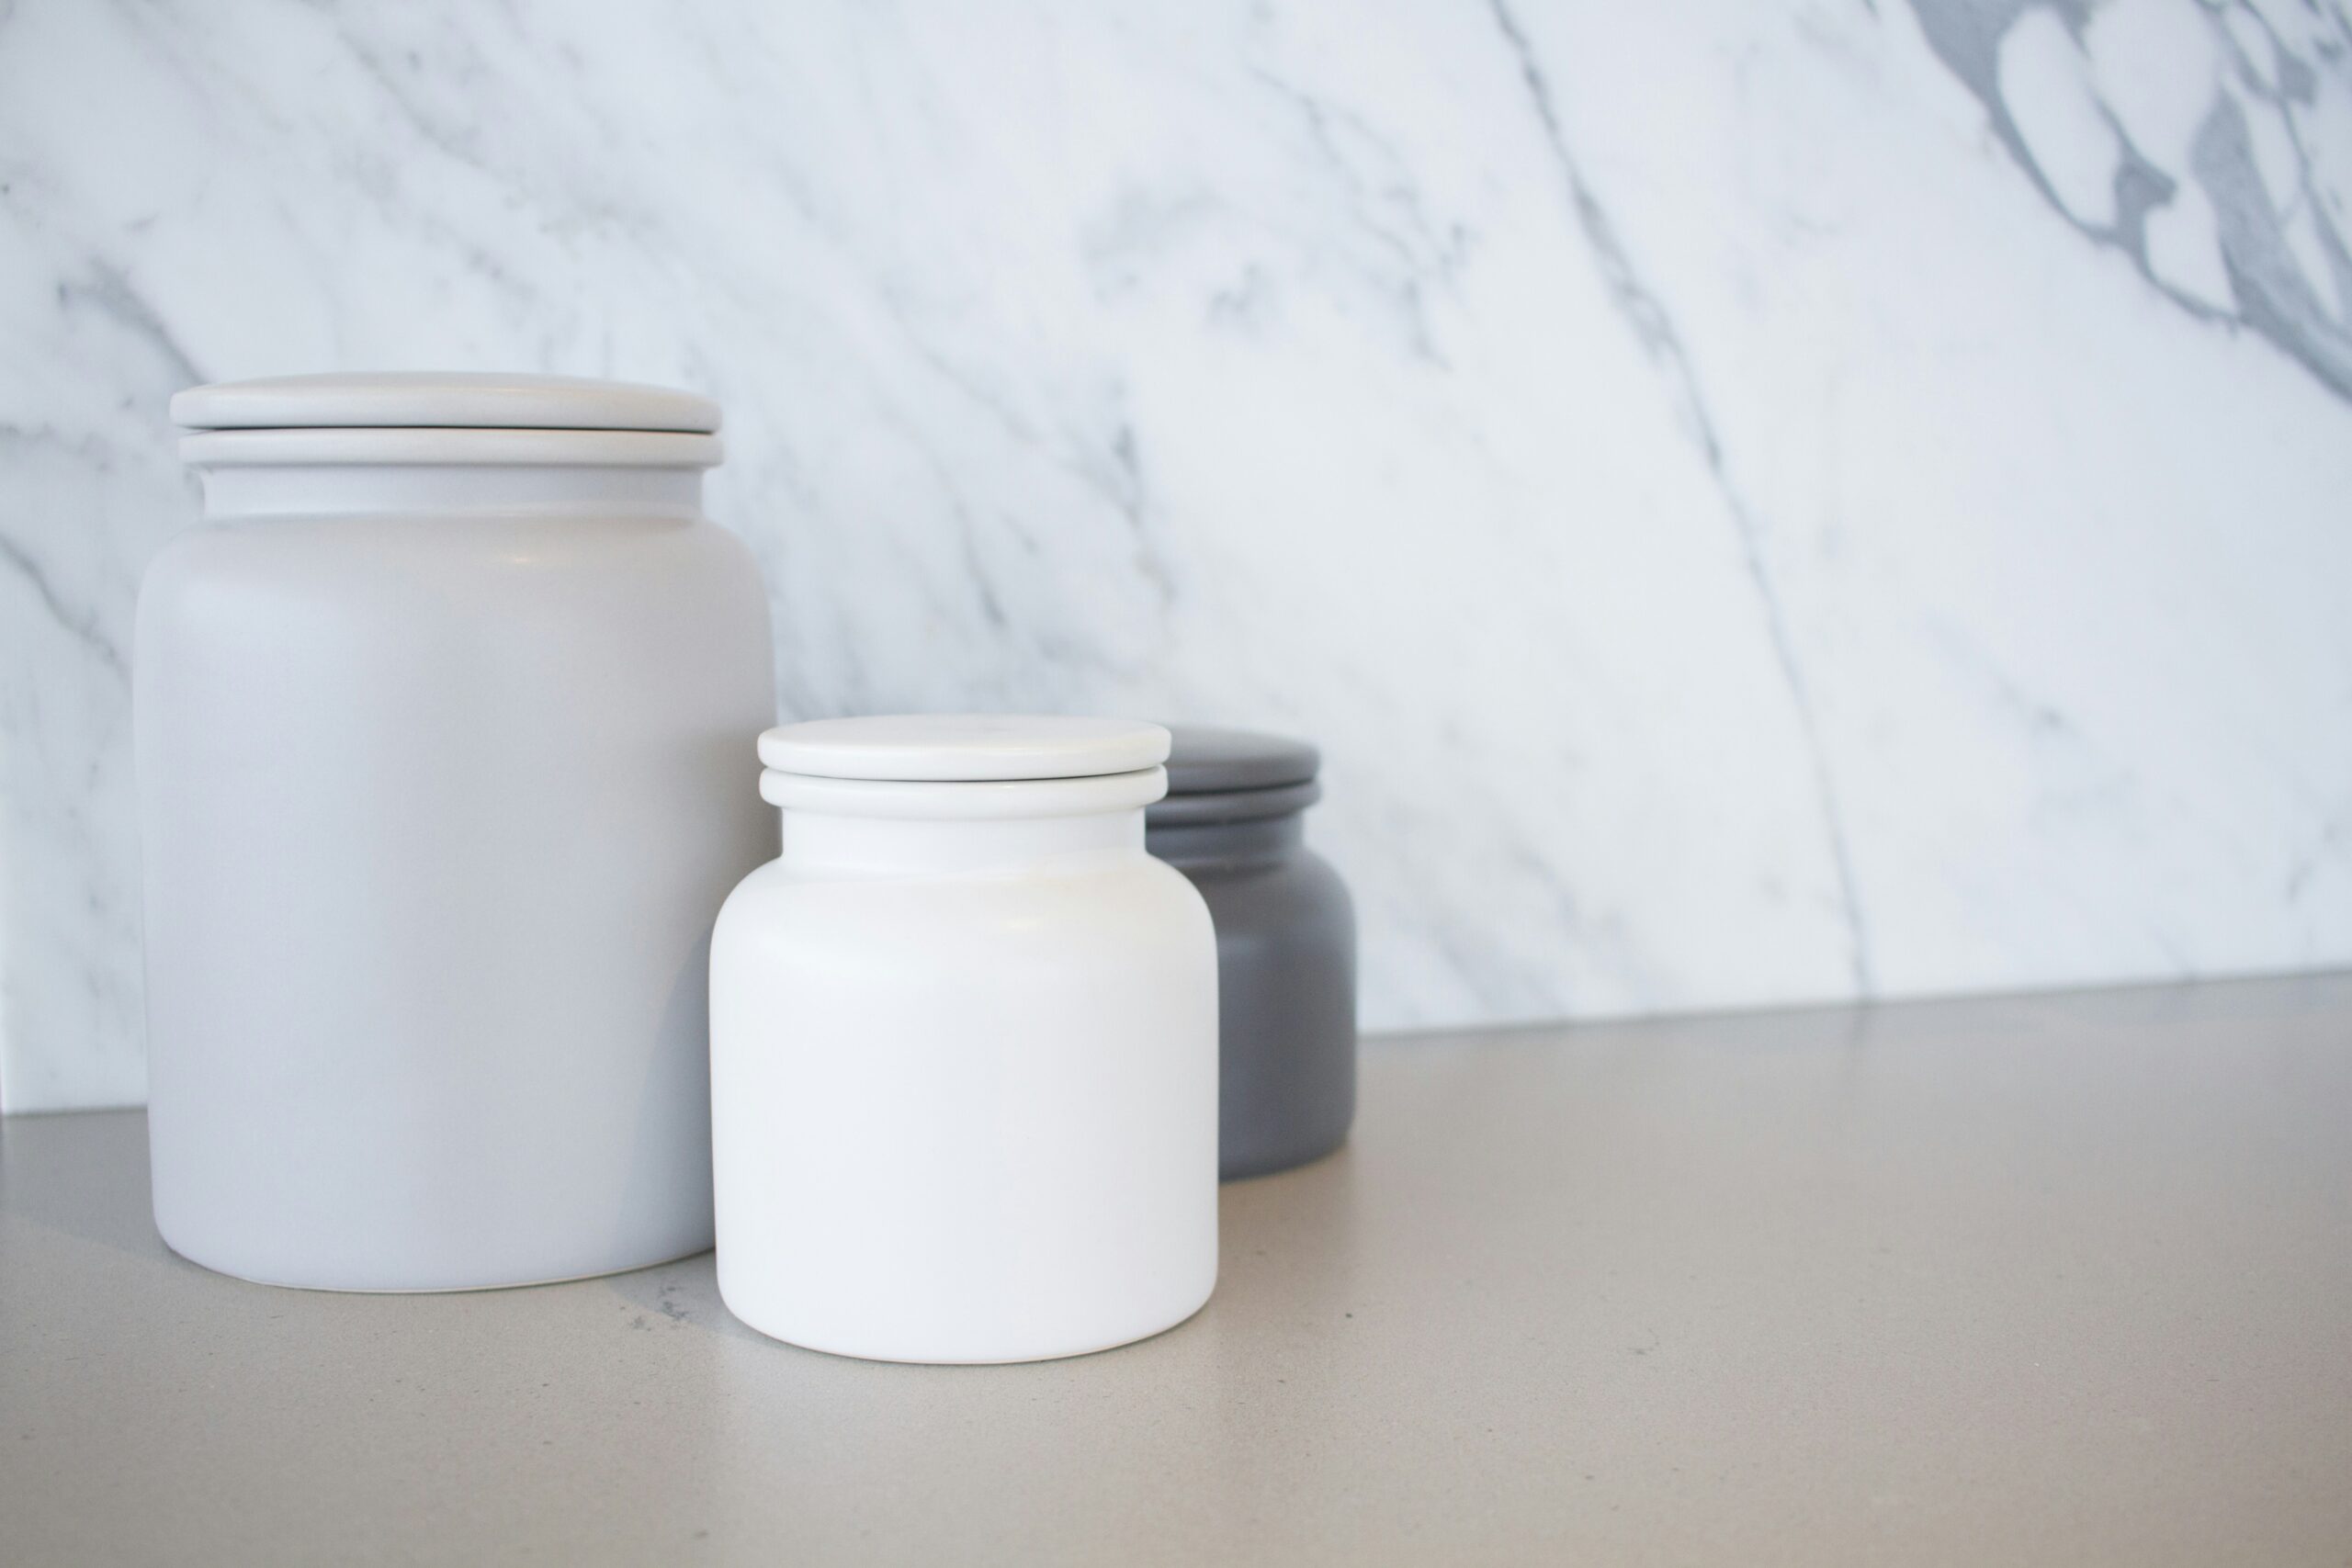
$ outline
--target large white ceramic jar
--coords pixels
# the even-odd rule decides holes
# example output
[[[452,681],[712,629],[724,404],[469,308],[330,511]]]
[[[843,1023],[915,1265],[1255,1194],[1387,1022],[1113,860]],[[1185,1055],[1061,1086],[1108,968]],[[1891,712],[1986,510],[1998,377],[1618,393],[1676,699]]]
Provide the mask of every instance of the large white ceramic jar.
[[[352,1290],[450,1290],[578,1277],[648,1265],[710,1246],[706,1001],[707,933],[729,887],[772,852],[772,822],[737,761],[775,713],[765,596],[749,551],[700,514],[701,472],[719,459],[715,404],[662,389],[540,378],[335,375],[198,388],[174,400],[186,459],[203,476],[207,518],[166,545],[142,583],[136,633],[133,708],[143,842],[153,1202],[165,1242],[196,1262],[259,1281]]]
[[[771,731],[761,739],[762,794],[783,810],[782,857],[751,874],[721,911],[711,961],[718,1287],[733,1313],[770,1337],[843,1355],[924,1362],[1001,1362],[1075,1355],[1154,1335],[1193,1314],[1216,1282],[1218,1131],[1216,943],[1204,903],[1181,874],[1145,854],[1143,807],[1164,794],[1169,732],[1154,725],[1080,718],[933,716],[821,721]]]

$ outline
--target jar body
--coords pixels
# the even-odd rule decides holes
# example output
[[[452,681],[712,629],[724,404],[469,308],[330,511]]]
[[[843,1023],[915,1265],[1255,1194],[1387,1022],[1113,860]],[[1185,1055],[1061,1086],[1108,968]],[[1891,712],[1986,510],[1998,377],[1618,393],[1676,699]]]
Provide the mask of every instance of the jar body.
[[[1352,1122],[1356,1097],[1355,934],[1351,900],[1337,871],[1303,843],[1301,818],[1289,817],[1152,828],[1150,851],[1182,872],[1201,893],[1213,917],[1220,958],[1220,1175],[1228,1180],[1283,1170],[1319,1157],[1344,1144]]]
[[[353,1290],[460,1289],[569,1278],[646,1266],[710,1245],[705,993],[708,931],[726,888],[766,853],[769,818],[736,764],[745,740],[773,717],[773,679],[765,602],[749,552],[695,512],[696,474],[661,476],[602,507],[600,469],[531,474],[509,468],[495,477],[514,505],[468,511],[463,473],[321,471],[300,477],[291,509],[271,504],[265,476],[241,471],[227,512],[170,544],[142,583],[137,631],[134,716],[144,843],[153,1173],[157,1226],[174,1249],[208,1267],[266,1282]]]
[[[812,1348],[872,1359],[934,1362],[1010,1362],[1079,1354],[1148,1337],[1189,1317],[1211,1294],[1216,1271],[1216,950],[1206,911],[1184,879],[1143,853],[1141,810],[1079,821],[831,822],[786,810],[784,858],[754,872],[726,903],[714,940],[712,1021],[719,1289],[731,1311],[763,1333]],[[825,849],[838,829],[860,843],[848,853]]]

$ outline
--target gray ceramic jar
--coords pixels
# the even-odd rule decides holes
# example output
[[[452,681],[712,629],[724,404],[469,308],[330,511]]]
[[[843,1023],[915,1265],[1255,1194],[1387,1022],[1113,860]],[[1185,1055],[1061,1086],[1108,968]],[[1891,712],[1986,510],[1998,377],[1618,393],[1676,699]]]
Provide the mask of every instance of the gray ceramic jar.
[[[1356,1065],[1354,917],[1350,895],[1336,871],[1303,842],[1303,812],[1319,798],[1317,750],[1304,742],[1252,732],[1179,726],[1168,763],[1169,795],[1147,809],[1148,849],[1191,878],[1207,904],[1216,928],[1220,974],[1220,1175],[1227,1179],[1280,1171],[1317,1158],[1344,1143],[1354,1114]]]

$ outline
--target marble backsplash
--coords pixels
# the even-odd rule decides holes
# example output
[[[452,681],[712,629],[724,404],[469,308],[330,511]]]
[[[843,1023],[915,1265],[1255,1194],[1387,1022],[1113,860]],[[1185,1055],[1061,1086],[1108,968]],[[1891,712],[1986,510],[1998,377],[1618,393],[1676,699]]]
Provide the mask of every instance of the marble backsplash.
[[[1329,792],[1314,830],[1359,895],[1367,1024],[1386,1029],[2352,964],[2352,26],[2340,1],[1698,0],[1655,7],[1576,0],[1216,0],[1216,4],[340,5],[18,0],[0,9],[0,1085],[11,1109],[137,1101],[143,1081],[126,652],[140,570],[195,505],[164,420],[167,395],[190,382],[332,367],[527,367],[686,384],[725,402],[729,449],[712,510],[756,547],[772,586],[787,714],[977,707],[1123,712],[1264,726],[1322,741]]]

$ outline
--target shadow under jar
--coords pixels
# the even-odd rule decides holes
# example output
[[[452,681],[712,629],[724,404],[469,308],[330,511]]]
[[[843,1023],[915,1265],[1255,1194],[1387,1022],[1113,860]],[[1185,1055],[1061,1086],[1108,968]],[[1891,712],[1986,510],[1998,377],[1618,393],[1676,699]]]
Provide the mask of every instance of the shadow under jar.
[[[728,888],[767,853],[769,820],[736,759],[775,712],[767,610],[753,558],[700,512],[702,473],[720,458],[714,403],[662,389],[532,376],[311,376],[197,389],[173,400],[185,459],[203,476],[207,517],[164,547],[141,584],[132,683],[143,851],[153,1196],[163,1239],[194,1262],[262,1282],[372,1292],[464,1289],[572,1278],[649,1266],[711,1245],[706,1002],[707,934]]]
[[[1304,844],[1304,811],[1320,798],[1318,751],[1305,742],[1245,730],[1172,726],[1169,794],[1147,811],[1148,852],[1182,871],[1207,902],[1216,931],[1219,964],[1221,1177],[1229,1179],[1272,1173],[1319,1158],[1345,1142],[1354,1115],[1356,1082],[1355,927],[1351,899],[1337,871]]]

